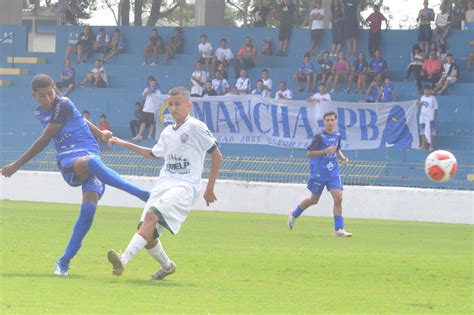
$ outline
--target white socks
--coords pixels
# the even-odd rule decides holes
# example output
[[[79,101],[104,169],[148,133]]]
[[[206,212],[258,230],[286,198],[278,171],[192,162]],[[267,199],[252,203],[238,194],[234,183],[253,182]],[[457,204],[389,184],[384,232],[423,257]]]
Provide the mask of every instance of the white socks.
[[[127,264],[137,252],[144,248],[147,243],[147,239],[146,241],[142,236],[137,233],[135,233],[130,242],[124,253],[123,252],[120,258],[124,268]]]
[[[148,250],[148,253],[157,261],[158,261],[161,266],[165,269],[170,269],[171,267],[171,262],[164,250],[159,239],[157,239],[157,245],[151,249]]]

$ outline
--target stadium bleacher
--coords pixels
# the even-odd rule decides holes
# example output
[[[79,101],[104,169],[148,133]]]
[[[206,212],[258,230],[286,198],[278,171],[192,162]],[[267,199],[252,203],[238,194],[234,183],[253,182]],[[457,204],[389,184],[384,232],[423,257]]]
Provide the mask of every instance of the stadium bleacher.
[[[348,151],[347,155],[354,161],[353,166],[343,169],[343,181],[353,184],[394,185],[467,189],[473,189],[473,183],[467,180],[468,174],[474,173],[474,71],[464,71],[470,41],[474,36],[474,31],[452,31],[448,38],[449,50],[454,53],[455,61],[462,69],[460,78],[454,86],[448,88],[446,95],[437,97],[440,109],[439,113],[438,134],[435,147],[450,150],[455,154],[460,165],[458,176],[449,183],[438,184],[431,182],[424,176],[422,165],[427,151],[382,149]],[[133,116],[135,100],[140,99],[147,76],[152,75],[157,78],[163,92],[175,86],[190,86],[189,76],[193,70],[193,63],[197,58],[197,47],[200,34],[206,34],[215,49],[220,39],[226,37],[234,54],[242,46],[245,36],[251,36],[260,51],[260,45],[265,37],[272,37],[274,48],[278,43],[278,29],[184,27],[184,54],[177,56],[169,66],[164,64],[164,56],[160,57],[160,66],[142,66],[143,51],[152,28],[138,27],[120,27],[127,41],[127,52],[111,59],[105,66],[108,74],[110,89],[76,88],[70,97],[80,110],[88,110],[96,123],[101,113],[106,113],[114,133],[121,137],[129,138],[128,122]],[[15,48],[9,40],[0,44],[0,80],[10,83],[0,86],[0,133],[1,165],[16,158],[41,132],[41,126],[33,117],[34,104],[30,90],[30,82],[33,76],[39,73],[47,73],[58,79],[63,68],[64,54],[69,39],[82,31],[81,27],[65,26],[56,27],[56,53],[27,53],[27,26],[0,26],[0,37],[13,31],[15,35]],[[222,145],[226,157],[221,178],[286,182],[302,182],[306,181],[307,165],[304,150],[283,149],[264,146],[238,145]],[[392,30],[382,33],[382,54],[388,65],[398,101],[418,99],[415,81],[404,82],[405,70],[410,58],[411,47],[417,40],[417,30]],[[292,90],[295,86],[292,77],[309,46],[309,30],[298,29],[294,31],[287,57],[259,57],[259,66],[250,70],[250,77],[254,85],[262,69],[268,68],[275,87],[280,80],[286,80]],[[156,175],[156,165],[140,169],[130,169],[125,165],[144,163],[141,159],[130,157],[119,159],[124,153],[109,150],[105,152],[105,159],[125,174]],[[29,169],[54,170],[53,156],[46,152],[30,164]],[[45,59],[45,63],[22,63],[15,61],[16,74],[1,74],[11,72],[12,64],[7,61],[13,52],[16,57],[40,57]],[[333,96],[333,100],[357,102],[366,97],[360,94],[345,94],[341,85]],[[75,65],[77,83],[94,64]],[[359,33],[359,50],[367,50],[367,30]],[[331,30],[326,30],[321,48],[329,49],[331,41]],[[159,33],[168,42],[173,28],[159,28]],[[306,99],[310,94],[294,92],[294,99]],[[232,69],[229,73],[229,84],[234,85]],[[93,27],[93,31],[96,35],[99,27]]]

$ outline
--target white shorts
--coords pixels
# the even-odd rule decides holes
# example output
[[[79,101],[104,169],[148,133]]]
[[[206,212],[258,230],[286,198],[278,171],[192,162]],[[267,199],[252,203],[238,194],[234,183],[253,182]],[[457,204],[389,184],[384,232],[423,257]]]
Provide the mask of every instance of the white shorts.
[[[447,77],[446,79],[449,85],[450,85],[454,84],[457,80],[457,78],[455,77]]]
[[[146,212],[151,208],[159,218],[159,222],[156,227],[159,235],[162,233],[163,229],[167,229],[173,234],[177,234],[190,211],[195,201],[196,194],[191,184],[168,179],[159,179],[150,192],[150,196],[143,211],[140,221],[143,222]]]

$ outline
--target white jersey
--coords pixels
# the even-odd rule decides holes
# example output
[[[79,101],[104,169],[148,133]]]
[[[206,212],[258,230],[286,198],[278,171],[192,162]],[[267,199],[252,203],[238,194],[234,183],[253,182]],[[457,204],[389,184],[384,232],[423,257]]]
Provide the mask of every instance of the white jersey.
[[[421,108],[420,112],[419,123],[422,124],[428,123],[434,120],[434,115],[436,110],[438,110],[438,103],[436,99],[433,95],[427,96],[423,95],[420,99],[420,108]]]
[[[220,47],[216,49],[215,55],[218,61],[223,61],[224,59],[228,61],[234,58],[233,54],[230,48],[222,48]]]
[[[317,102],[326,101],[331,101],[332,99],[330,94],[328,93],[322,94],[322,95],[318,92],[311,96],[311,100],[312,99]]]
[[[205,156],[208,151],[216,145],[216,140],[204,123],[189,115],[185,122],[176,130],[173,125],[167,126],[162,132],[157,144],[152,149],[152,154],[157,157],[164,157],[164,164],[160,172],[160,179],[171,179],[177,182],[184,182],[192,185],[196,194],[200,191],[201,181]]]
[[[201,43],[198,45],[198,49],[199,53],[202,58],[212,58],[212,46],[210,42],[206,42],[205,44]]]
[[[324,19],[318,20],[314,19],[316,20],[312,20],[311,27],[312,30],[319,29],[324,29]],[[324,9],[324,8],[319,9],[315,8],[310,12],[310,15],[311,17],[320,15],[318,16],[324,17],[325,12]]]

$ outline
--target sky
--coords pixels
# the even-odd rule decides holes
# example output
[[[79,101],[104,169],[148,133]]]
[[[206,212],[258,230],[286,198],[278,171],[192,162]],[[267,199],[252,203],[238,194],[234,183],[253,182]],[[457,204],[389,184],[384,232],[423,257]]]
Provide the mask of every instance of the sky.
[[[407,28],[409,26],[416,26],[416,19],[419,10],[423,7],[421,0],[383,0],[384,7],[390,8],[389,12],[382,9],[382,13],[390,20],[390,28],[393,29]],[[111,12],[108,8],[104,8],[95,12],[92,17],[88,22],[90,25],[116,25],[115,21]],[[442,0],[431,0],[429,7],[433,8],[436,14],[440,12],[439,7]],[[362,15],[365,19],[372,11],[371,9],[366,12],[363,12]],[[408,24],[407,21],[411,21]]]

